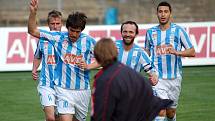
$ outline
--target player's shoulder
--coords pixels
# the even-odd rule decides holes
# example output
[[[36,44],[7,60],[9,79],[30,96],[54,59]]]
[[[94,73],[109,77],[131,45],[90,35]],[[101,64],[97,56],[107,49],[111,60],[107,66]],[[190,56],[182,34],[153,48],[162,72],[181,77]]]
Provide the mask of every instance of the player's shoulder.
[[[184,31],[185,31],[185,27],[179,25],[175,23],[171,23],[171,27],[174,28]]]
[[[43,29],[39,29],[40,32],[43,33],[55,35],[63,35],[64,33],[65,32],[57,31],[52,31]]]
[[[147,28],[147,32],[151,32],[156,31],[159,29],[159,25],[156,25],[152,27],[148,29]]]
[[[122,44],[122,40],[116,40],[115,43],[118,44]]]
[[[141,52],[142,54],[143,50],[144,49],[139,46],[140,45],[135,44],[133,46],[133,50],[136,51]]]
[[[115,44],[118,49],[121,48],[123,41],[121,40],[117,40],[113,42],[115,43]]]
[[[133,48],[137,49],[141,49],[141,47],[135,43],[133,44]]]
[[[80,39],[86,38],[88,41],[96,41],[93,37],[85,33],[81,33],[80,35]]]

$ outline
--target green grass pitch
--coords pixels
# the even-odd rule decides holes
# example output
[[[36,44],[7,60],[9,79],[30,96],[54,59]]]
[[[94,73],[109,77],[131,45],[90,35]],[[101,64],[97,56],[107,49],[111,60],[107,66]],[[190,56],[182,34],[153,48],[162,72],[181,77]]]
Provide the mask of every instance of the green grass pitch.
[[[215,121],[215,114],[214,116],[215,108],[215,66],[204,66],[200,67],[183,67],[183,75],[182,90],[179,102],[179,106],[177,112],[177,121]],[[44,117],[39,101],[36,88],[37,83],[31,79],[31,72],[1,72],[0,75],[0,121],[44,121]],[[92,76],[94,75],[95,71],[93,71]],[[89,121],[89,116],[87,120]]]

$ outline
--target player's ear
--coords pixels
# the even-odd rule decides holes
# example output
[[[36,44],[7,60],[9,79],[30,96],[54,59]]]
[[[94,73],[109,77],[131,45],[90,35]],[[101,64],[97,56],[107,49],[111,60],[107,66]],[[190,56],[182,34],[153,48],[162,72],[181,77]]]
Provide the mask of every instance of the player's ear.
[[[171,13],[170,15],[170,21],[172,22],[173,21],[173,17]]]
[[[173,17],[171,13],[170,15],[171,19]]]

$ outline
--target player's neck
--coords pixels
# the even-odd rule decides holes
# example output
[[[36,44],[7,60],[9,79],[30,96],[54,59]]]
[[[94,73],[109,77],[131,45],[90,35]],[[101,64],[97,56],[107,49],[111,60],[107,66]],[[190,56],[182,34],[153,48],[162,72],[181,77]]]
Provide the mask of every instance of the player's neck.
[[[129,45],[125,45],[124,43],[124,47],[123,45],[125,51],[129,51],[133,46],[133,44]]]
[[[160,25],[160,29],[163,31],[165,31],[170,28],[170,22],[167,23],[162,25],[161,23]]]

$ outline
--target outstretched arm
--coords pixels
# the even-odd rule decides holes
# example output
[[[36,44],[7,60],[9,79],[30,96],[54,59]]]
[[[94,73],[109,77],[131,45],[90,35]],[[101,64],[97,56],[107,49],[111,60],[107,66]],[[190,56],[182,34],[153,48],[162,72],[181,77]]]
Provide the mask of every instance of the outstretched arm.
[[[100,63],[99,65],[98,63],[95,59],[95,61],[89,64],[85,64],[87,63],[84,61],[80,61],[82,62],[78,63],[78,65],[80,68],[89,70],[99,68],[100,67]]]
[[[40,36],[40,33],[38,29],[37,28],[36,16],[38,5],[38,0],[31,0],[29,7],[30,9],[30,13],[28,23],[28,33],[37,38],[41,37]]]

